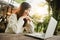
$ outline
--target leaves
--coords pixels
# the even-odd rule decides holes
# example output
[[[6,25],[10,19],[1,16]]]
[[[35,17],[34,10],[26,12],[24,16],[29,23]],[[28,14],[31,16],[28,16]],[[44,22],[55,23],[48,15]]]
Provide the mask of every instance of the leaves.
[[[15,0],[16,2],[21,3],[27,0]]]

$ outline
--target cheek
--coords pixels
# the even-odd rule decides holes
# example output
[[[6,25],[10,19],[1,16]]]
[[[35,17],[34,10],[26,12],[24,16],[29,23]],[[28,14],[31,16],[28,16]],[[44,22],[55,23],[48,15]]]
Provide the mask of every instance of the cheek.
[[[26,15],[28,12],[26,9],[25,11]]]
[[[28,16],[30,11],[29,10],[25,10],[25,12]]]
[[[28,14],[29,14],[29,11],[25,12]]]
[[[27,10],[26,13],[27,13],[31,12]]]

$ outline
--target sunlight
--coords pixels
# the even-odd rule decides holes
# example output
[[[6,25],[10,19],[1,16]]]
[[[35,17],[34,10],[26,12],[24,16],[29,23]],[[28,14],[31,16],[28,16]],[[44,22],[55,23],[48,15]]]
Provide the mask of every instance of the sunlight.
[[[30,13],[32,13],[29,15],[32,15],[36,13],[38,13],[40,15],[45,16],[43,15],[48,15],[48,3],[44,0],[25,0],[31,4],[32,8]]]
[[[31,10],[29,14],[31,15],[29,16],[35,15],[33,14],[37,14],[41,16],[42,20],[43,20],[45,16],[49,15],[48,7],[49,8],[47,1],[46,3],[46,0],[26,0],[26,2],[30,3],[32,7],[31,6]],[[19,4],[14,1],[14,3],[11,3],[11,0],[6,1],[8,0],[3,0],[7,2],[8,2],[13,5],[17,7],[19,7]],[[52,14],[52,11],[50,11],[50,14]]]

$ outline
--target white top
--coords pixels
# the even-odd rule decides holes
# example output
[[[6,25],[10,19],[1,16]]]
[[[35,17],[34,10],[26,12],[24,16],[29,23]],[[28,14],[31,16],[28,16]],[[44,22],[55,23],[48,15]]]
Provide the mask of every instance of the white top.
[[[12,14],[9,18],[8,24],[7,27],[5,31],[5,33],[23,33],[24,28],[23,27],[24,21],[22,17],[18,18],[20,19],[18,21],[17,18],[16,14]],[[34,27],[32,26],[34,26],[32,22],[30,22],[32,31],[34,31]]]

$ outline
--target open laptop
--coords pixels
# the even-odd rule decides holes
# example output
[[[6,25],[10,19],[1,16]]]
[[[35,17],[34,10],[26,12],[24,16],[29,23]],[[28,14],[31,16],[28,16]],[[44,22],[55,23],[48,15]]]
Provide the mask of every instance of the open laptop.
[[[46,31],[46,33],[38,33],[26,34],[26,35],[39,38],[41,39],[45,39],[53,36],[57,23],[57,22],[52,16],[49,22],[48,27]]]

